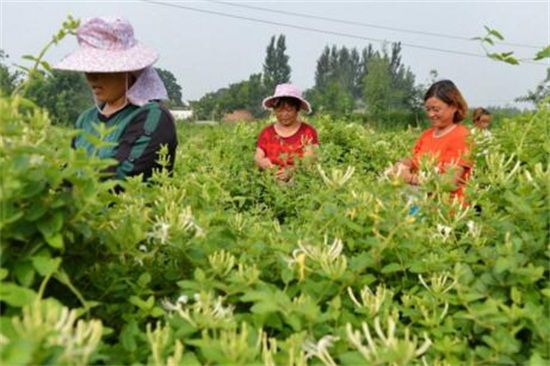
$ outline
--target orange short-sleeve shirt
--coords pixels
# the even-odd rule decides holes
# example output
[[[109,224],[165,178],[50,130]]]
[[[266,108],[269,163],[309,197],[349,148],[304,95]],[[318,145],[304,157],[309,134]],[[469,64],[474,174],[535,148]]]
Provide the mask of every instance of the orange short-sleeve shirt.
[[[440,173],[445,173],[447,166],[461,166],[465,168],[461,179],[464,183],[468,178],[471,172],[472,164],[468,159],[470,149],[468,136],[470,131],[464,126],[460,124],[447,134],[439,137],[434,136],[434,128],[427,129],[420,137],[417,141],[413,149],[413,167],[417,169],[422,158],[426,156],[435,159],[435,163]],[[463,186],[461,185],[458,189],[452,192],[452,196],[457,195],[462,201],[463,197]]]

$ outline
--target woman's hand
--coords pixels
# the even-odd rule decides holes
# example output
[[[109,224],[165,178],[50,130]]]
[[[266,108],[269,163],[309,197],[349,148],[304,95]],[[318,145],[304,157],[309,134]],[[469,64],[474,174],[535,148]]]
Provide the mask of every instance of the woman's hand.
[[[281,181],[286,182],[290,180],[293,174],[293,169],[287,168],[280,168],[276,173],[276,178]]]
[[[383,173],[391,177],[399,177],[403,179],[407,184],[415,185],[419,185],[419,180],[417,175],[412,172],[412,163],[410,159],[405,159],[398,162],[388,169]]]
[[[256,160],[256,162],[259,168],[265,170],[274,168],[275,166],[267,157]]]
[[[254,160],[256,164],[259,168],[263,170],[270,169],[274,168],[275,166],[266,156],[264,151],[262,149],[258,148],[257,148],[255,153]]]

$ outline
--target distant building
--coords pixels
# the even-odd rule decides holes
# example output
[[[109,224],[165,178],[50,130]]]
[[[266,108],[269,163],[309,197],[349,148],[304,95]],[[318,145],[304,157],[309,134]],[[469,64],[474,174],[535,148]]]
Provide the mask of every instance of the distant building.
[[[191,110],[169,110],[176,121],[181,120],[186,120],[190,119],[193,115],[193,111]]]

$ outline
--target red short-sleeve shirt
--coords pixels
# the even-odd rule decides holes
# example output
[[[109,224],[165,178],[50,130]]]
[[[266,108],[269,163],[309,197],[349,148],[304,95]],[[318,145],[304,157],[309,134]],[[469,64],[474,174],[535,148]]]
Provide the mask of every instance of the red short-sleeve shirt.
[[[450,165],[461,166],[465,168],[462,178],[463,182],[467,180],[471,172],[472,164],[468,159],[468,155],[470,150],[468,139],[469,131],[464,125],[457,125],[454,129],[444,136],[438,137],[434,136],[434,128],[430,128],[425,131],[416,142],[413,151],[413,167],[417,169],[421,159],[426,156],[435,159],[435,163],[440,173],[445,173],[446,167]],[[463,197],[463,188],[461,185],[456,191],[452,192],[452,196],[457,195],[461,200]]]
[[[260,133],[256,146],[263,150],[266,156],[272,163],[283,167],[288,165],[292,165],[296,156],[300,158],[303,156],[305,147],[309,145],[319,145],[317,133],[314,127],[306,123],[302,122],[298,130],[292,135],[287,137],[283,137],[277,134],[273,124],[266,127]]]

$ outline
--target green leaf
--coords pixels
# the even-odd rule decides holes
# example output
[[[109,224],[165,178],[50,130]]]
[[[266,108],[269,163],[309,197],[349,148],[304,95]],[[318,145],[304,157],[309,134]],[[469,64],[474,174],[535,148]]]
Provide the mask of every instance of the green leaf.
[[[495,264],[494,269],[495,273],[499,274],[509,269],[511,264],[509,259],[505,257],[502,257],[498,258]]]
[[[23,287],[17,285],[13,283],[2,283],[0,286],[0,301],[3,301],[12,306],[17,307],[22,307],[31,304],[35,299],[37,294],[33,290]]]
[[[156,306],[151,310],[150,315],[153,317],[158,318],[163,316],[166,314],[164,310],[161,308],[157,306]]]
[[[36,57],[32,55],[27,54],[20,57],[25,60],[36,61]]]
[[[58,232],[51,236],[49,236],[45,237],[46,242],[52,247],[58,249],[63,249],[64,247],[64,243],[62,234]]]
[[[489,34],[493,36],[499,40],[503,41],[504,39],[504,38],[497,30],[488,28],[489,27],[485,27]]]
[[[550,45],[545,48],[541,50],[538,52],[537,53],[534,59],[535,60],[537,61],[546,58],[550,58]]]
[[[50,275],[57,271],[62,261],[60,257],[53,258],[49,258],[45,256],[35,256],[30,259],[32,259],[32,263],[37,272],[44,276]]]
[[[13,273],[17,279],[20,284],[25,287],[30,287],[33,282],[35,274],[32,263],[27,260],[19,261],[15,264],[13,269]]]
[[[5,279],[8,275],[9,271],[8,270],[4,268],[0,268],[0,281]]]
[[[137,283],[140,287],[145,288],[151,281],[151,275],[147,272],[145,272],[138,278]]]
[[[251,307],[251,311],[254,313],[259,314],[266,314],[280,311],[276,303],[269,301],[262,301],[260,302],[255,304]]]
[[[138,307],[140,310],[147,311],[153,307],[154,303],[149,300],[153,300],[155,299],[151,296],[147,301],[145,301],[134,295],[129,298],[129,302]]]
[[[134,321],[132,321],[125,325],[124,325],[120,333],[120,341],[124,349],[128,351],[133,352],[137,349],[137,344],[136,339],[140,333],[137,323]]]
[[[53,71],[53,70],[50,64],[46,61],[41,61],[40,63],[45,70],[50,73],[54,72]]]
[[[43,218],[37,222],[37,226],[39,230],[45,238],[50,237],[59,232],[62,228],[64,219],[63,215],[61,211],[55,211],[53,214]]]
[[[397,263],[390,263],[382,268],[381,272],[386,274],[389,273],[397,272],[402,270],[401,265]]]

